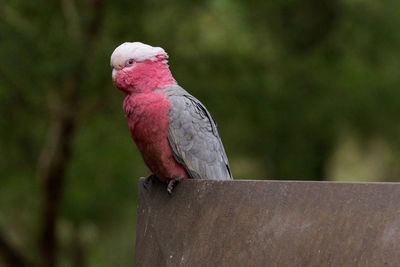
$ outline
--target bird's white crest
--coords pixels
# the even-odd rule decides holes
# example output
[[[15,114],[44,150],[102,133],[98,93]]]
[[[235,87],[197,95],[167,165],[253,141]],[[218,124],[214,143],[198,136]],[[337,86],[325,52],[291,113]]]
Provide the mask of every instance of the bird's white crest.
[[[138,62],[146,60],[152,60],[152,61],[156,60],[158,55],[164,55],[166,59],[168,57],[167,53],[162,48],[158,47],[153,47],[149,45],[139,42],[125,42],[116,48],[112,54],[110,62],[111,67],[115,68],[120,69],[124,67],[126,60],[133,59]]]

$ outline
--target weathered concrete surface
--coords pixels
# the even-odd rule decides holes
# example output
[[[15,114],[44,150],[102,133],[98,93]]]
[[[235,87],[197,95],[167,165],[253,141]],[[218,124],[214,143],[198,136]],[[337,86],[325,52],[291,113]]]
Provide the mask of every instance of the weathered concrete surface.
[[[309,182],[252,181],[220,181],[190,180],[180,183],[175,189],[172,195],[168,195],[164,185],[157,183],[151,184],[145,188],[142,179],[140,182],[136,250],[136,266],[319,266],[400,266],[400,184],[388,183],[343,183]]]

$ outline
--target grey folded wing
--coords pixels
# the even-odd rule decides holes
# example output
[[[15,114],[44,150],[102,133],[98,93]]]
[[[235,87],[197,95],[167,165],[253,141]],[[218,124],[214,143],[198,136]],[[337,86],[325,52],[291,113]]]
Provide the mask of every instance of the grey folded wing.
[[[202,179],[228,180],[233,179],[227,157],[215,123],[208,111],[201,103],[201,102],[180,87],[173,90],[169,90],[168,96],[171,104],[170,113],[170,123],[168,136],[168,140],[175,159],[182,164],[188,173],[193,178]]]

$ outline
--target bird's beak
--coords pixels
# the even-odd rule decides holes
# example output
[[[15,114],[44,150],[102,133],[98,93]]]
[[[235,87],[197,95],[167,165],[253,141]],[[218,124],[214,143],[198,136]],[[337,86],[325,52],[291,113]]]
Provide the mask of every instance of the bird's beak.
[[[112,77],[113,81],[115,81],[116,75],[118,71],[117,69],[113,68],[112,73]]]

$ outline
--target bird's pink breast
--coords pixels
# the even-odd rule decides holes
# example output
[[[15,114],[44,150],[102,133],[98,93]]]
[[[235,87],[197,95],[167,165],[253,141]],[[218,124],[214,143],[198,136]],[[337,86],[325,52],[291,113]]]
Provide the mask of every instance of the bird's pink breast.
[[[126,113],[130,130],[133,138],[142,155],[145,162],[152,172],[163,182],[168,178],[182,177],[189,178],[183,167],[174,159],[167,139],[169,124],[169,115],[170,103],[167,97],[164,93],[158,93],[151,92],[145,93],[130,94],[126,96],[123,107]]]

